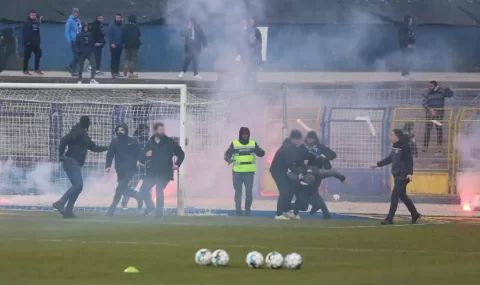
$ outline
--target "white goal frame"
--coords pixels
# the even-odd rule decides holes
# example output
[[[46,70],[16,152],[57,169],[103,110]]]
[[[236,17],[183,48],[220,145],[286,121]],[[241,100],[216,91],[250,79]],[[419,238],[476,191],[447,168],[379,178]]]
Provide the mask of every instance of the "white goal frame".
[[[179,142],[180,146],[185,150],[186,144],[186,127],[187,105],[187,84],[86,84],[52,83],[0,83],[0,92],[4,89],[28,89],[32,90],[39,89],[55,89],[98,90],[180,90],[179,107],[180,105],[180,119]],[[184,178],[185,176],[183,164],[178,171],[177,200],[177,215],[181,216],[185,216],[185,199]],[[92,102],[84,102],[88,104]]]

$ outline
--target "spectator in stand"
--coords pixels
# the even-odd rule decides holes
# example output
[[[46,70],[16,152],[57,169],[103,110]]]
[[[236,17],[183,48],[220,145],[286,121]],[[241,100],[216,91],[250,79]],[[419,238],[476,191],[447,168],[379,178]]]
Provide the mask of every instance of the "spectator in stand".
[[[119,72],[121,55],[123,50],[124,39],[123,38],[123,34],[122,15],[119,13],[117,13],[113,23],[109,25],[107,37],[109,42],[111,57],[111,74],[113,79],[122,77]]]
[[[415,34],[412,26],[413,24],[413,20],[411,16],[408,15],[404,17],[404,20],[400,27],[398,34],[399,36],[399,44],[402,54],[401,73],[404,79],[411,80],[410,74],[409,72],[411,67],[412,59],[412,54],[415,48],[416,39],[415,38]]]
[[[187,28],[180,33],[185,38],[184,53],[185,51],[182,71],[179,75],[179,78],[183,78],[191,62],[193,65],[193,70],[195,79],[202,79],[202,77],[198,75],[198,61],[200,54],[202,50],[206,45],[206,39],[203,30],[197,25],[195,20],[191,19],[188,23]]]
[[[444,116],[445,98],[450,98],[454,95],[452,90],[445,85],[439,87],[437,81],[430,81],[429,86],[427,92],[423,96],[423,102],[422,104],[426,111],[426,126],[424,140],[424,147],[423,152],[427,151],[429,146],[430,136],[434,123],[436,128],[437,134],[437,138],[438,152],[443,152],[442,141],[443,143],[443,130],[441,121],[443,120]]]
[[[96,19],[93,23],[91,29],[92,34],[93,38],[93,42],[95,43],[95,56],[96,70],[96,74],[100,75],[103,74],[100,70],[102,58],[103,49],[105,45],[106,41],[105,40],[105,31],[103,21],[104,23],[104,16],[102,15],[98,15]]]
[[[78,76],[77,72],[78,58],[78,51],[75,44],[76,38],[79,33],[82,32],[82,24],[79,18],[79,8],[74,8],[71,15],[67,21],[65,27],[65,35],[67,42],[71,47],[73,59],[71,64],[67,66],[67,70],[69,70],[72,76]]]
[[[95,51],[95,47],[92,34],[89,30],[89,26],[87,24],[83,24],[83,31],[77,35],[75,43],[76,47],[76,50],[78,50],[79,63],[78,70],[78,84],[82,84],[82,80],[83,66],[86,60],[90,60],[89,61],[91,65],[91,69],[90,84],[99,84],[95,79],[96,70],[95,63],[95,57],[94,53]]]
[[[40,70],[40,59],[42,55],[42,51],[40,46],[41,42],[40,29],[40,22],[37,16],[36,11],[32,10],[29,14],[27,21],[24,23],[23,28],[24,50],[23,70],[23,74],[28,75],[32,75],[28,70],[28,65],[32,52],[35,54],[34,72],[40,75],[44,74]]]
[[[0,31],[0,72],[8,68],[10,58],[16,58],[17,49],[16,42],[13,31],[11,27],[4,29]]]
[[[249,21],[250,26],[247,33],[248,37],[248,48],[247,55],[248,53],[248,58],[246,62],[247,66],[247,74],[246,78],[250,81],[257,81],[257,73],[262,64],[262,36],[260,30],[256,26],[254,18],[250,18]]]
[[[124,76],[128,76],[128,78],[138,78],[138,74],[134,74],[137,66],[139,49],[141,45],[140,37],[141,35],[140,31],[137,26],[137,17],[134,15],[130,15],[128,18],[128,24],[124,26],[123,35],[124,42],[126,55],[125,58]]]

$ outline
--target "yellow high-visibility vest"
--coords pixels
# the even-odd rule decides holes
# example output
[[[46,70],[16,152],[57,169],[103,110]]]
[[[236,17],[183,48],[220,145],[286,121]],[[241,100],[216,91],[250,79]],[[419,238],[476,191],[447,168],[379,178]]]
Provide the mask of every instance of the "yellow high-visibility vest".
[[[234,152],[232,156],[233,160],[233,172],[256,172],[255,158],[256,159],[254,151],[256,144],[254,140],[249,140],[249,143],[245,145],[241,144],[239,140],[232,141]]]

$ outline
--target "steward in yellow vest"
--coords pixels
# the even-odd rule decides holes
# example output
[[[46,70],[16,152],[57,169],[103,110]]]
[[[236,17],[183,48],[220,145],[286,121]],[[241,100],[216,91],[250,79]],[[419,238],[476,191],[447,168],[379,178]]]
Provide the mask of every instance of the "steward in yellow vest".
[[[233,164],[233,184],[235,191],[235,205],[237,216],[243,216],[243,214],[241,206],[242,192],[243,185],[245,185],[246,198],[245,199],[245,216],[250,216],[253,199],[253,192],[254,176],[256,169],[256,156],[261,157],[265,156],[265,151],[259,147],[257,143],[253,140],[250,140],[250,130],[246,127],[241,127],[239,133],[239,139],[232,142],[226,152],[224,158],[229,164]]]

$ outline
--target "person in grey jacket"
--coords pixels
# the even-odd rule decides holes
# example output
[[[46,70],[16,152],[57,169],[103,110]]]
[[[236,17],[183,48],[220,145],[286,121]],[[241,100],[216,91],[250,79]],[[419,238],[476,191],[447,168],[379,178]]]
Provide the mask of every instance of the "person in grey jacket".
[[[430,81],[429,86],[427,92],[423,96],[423,102],[422,104],[426,111],[426,124],[424,140],[424,148],[423,152],[426,152],[428,149],[430,138],[431,131],[435,122],[436,129],[437,133],[437,137],[438,151],[443,152],[442,144],[443,140],[443,129],[440,121],[442,121],[444,117],[445,98],[450,98],[454,95],[452,90],[445,85],[439,87],[437,81]]]
[[[412,220],[412,224],[418,223],[422,216],[417,210],[412,201],[408,196],[406,192],[407,184],[412,181],[413,175],[413,159],[411,150],[408,142],[401,129],[394,129],[391,136],[392,146],[391,153],[385,158],[370,167],[373,169],[391,164],[392,165],[391,170],[394,180],[394,187],[391,196],[390,210],[385,220],[381,221],[383,225],[392,224],[398,205],[399,198],[405,204],[411,215]]]

